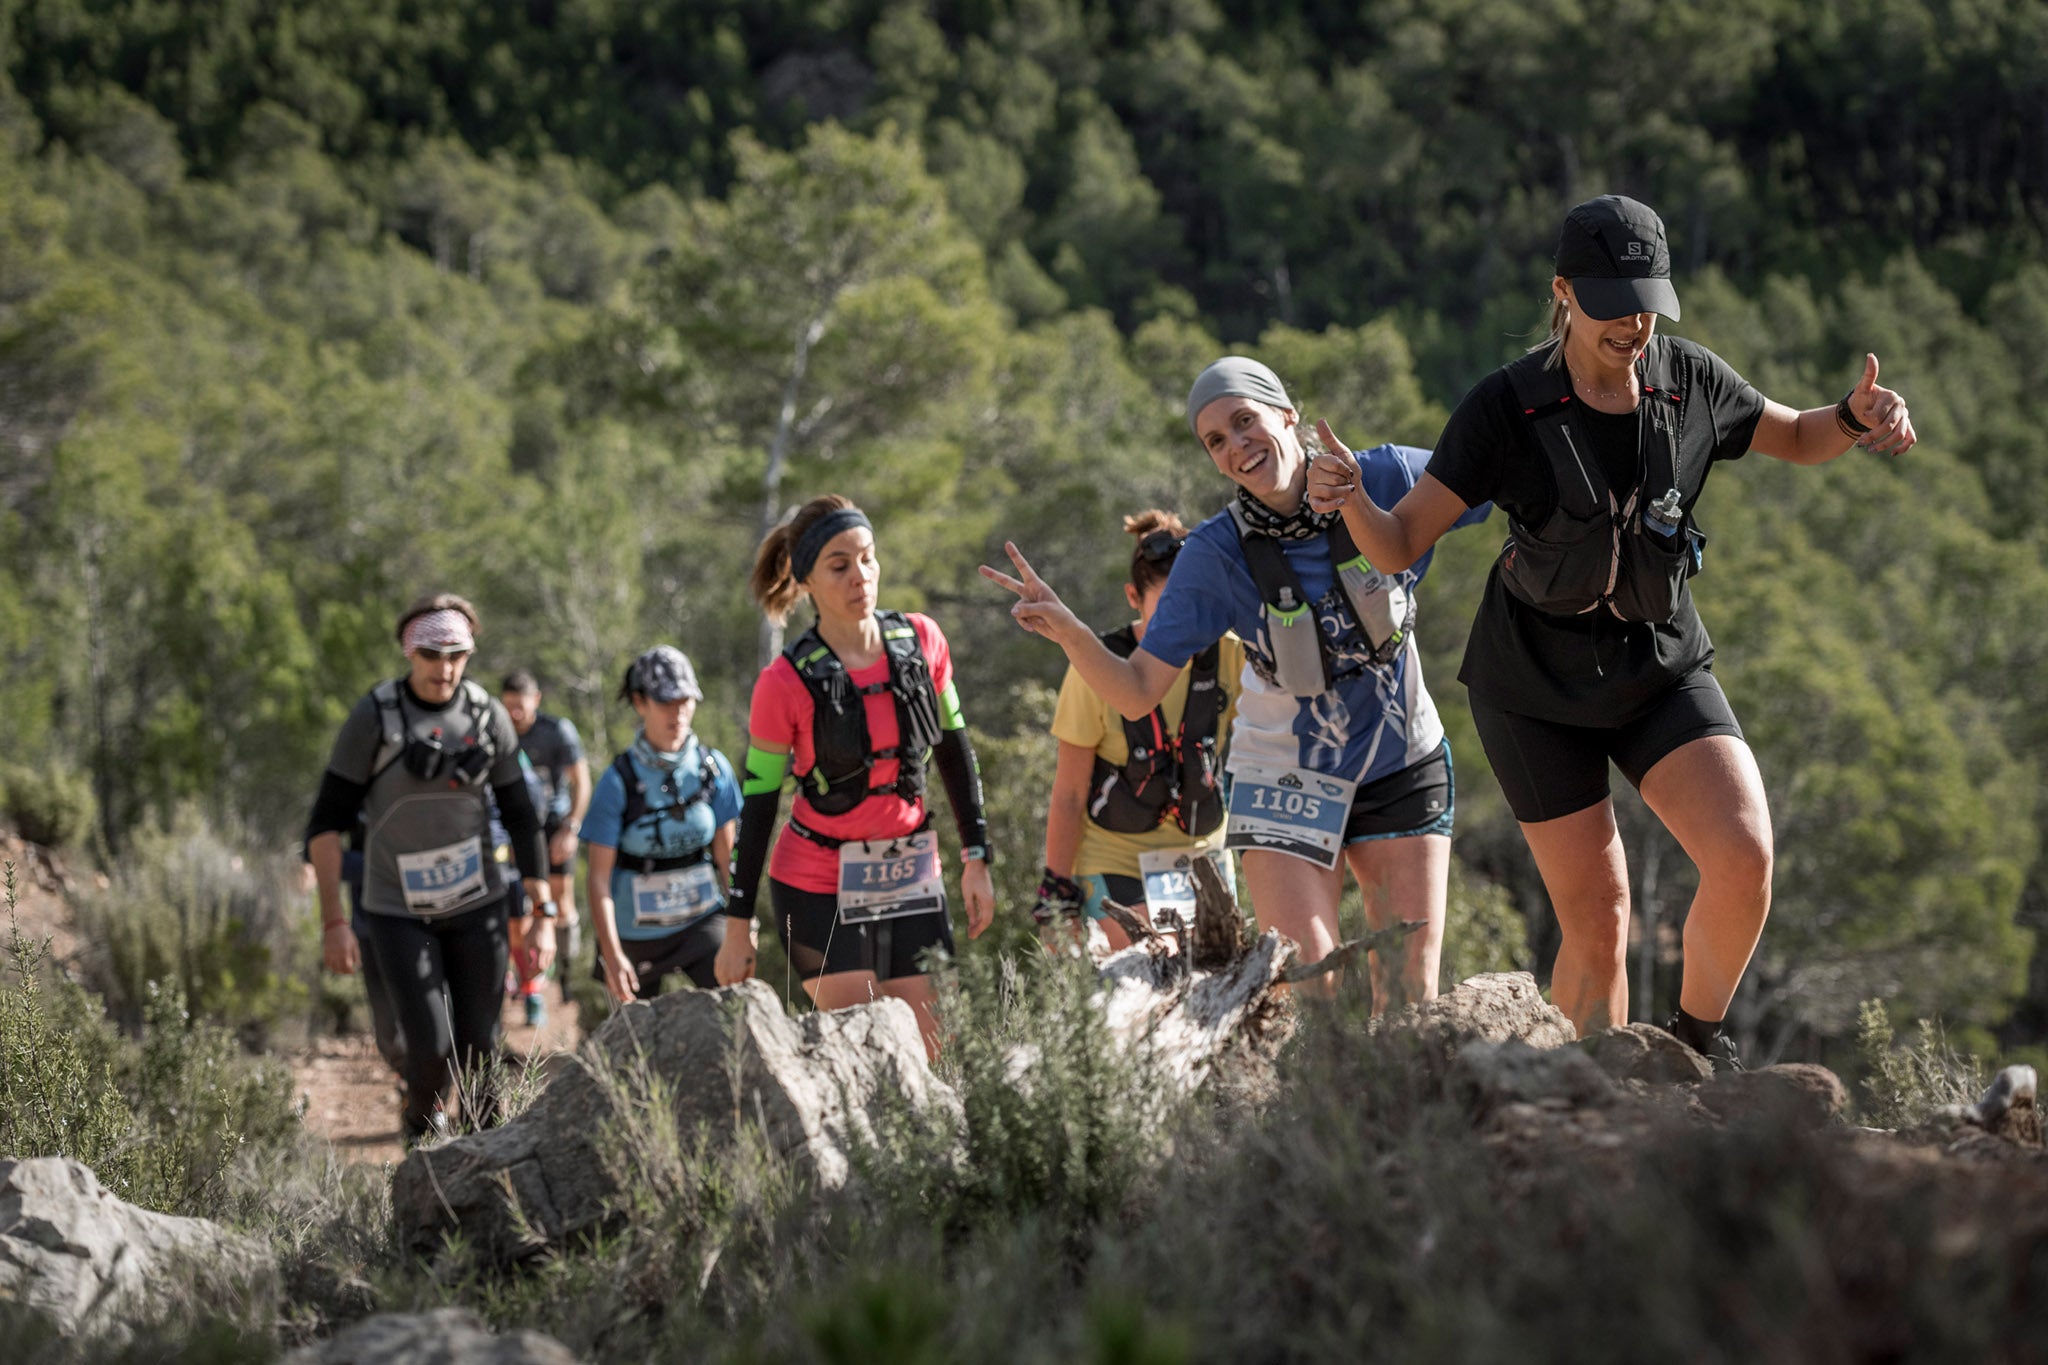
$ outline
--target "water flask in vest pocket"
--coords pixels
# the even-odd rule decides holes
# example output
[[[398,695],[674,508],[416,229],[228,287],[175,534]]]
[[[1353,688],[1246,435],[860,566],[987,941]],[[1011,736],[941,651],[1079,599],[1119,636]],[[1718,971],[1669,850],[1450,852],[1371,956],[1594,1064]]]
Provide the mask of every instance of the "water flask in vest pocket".
[[[1408,614],[1408,593],[1393,576],[1378,573],[1362,555],[1338,567],[1345,594],[1360,622],[1370,646],[1377,651],[1391,642],[1398,645]]]
[[[1659,499],[1648,504],[1644,509],[1642,520],[1645,527],[1660,536],[1668,538],[1676,533],[1683,520],[1680,495],[1677,489],[1671,488]]]
[[[1269,601],[1265,606],[1265,617],[1273,655],[1275,676],[1282,688],[1299,696],[1314,696],[1326,690],[1328,684],[1315,614],[1311,604],[1298,601],[1292,589],[1282,587],[1278,604]]]

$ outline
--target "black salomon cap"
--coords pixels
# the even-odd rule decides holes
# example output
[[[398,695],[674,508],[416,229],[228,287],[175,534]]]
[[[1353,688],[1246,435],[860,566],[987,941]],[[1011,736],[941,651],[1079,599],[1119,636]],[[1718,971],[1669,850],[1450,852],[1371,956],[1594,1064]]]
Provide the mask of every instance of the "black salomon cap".
[[[1677,321],[1680,317],[1679,302],[1670,281],[1670,260],[1664,225],[1655,212],[1637,201],[1617,195],[1604,195],[1577,205],[1568,214],[1560,234],[1554,272],[1570,281],[1582,311],[1591,319],[1603,321],[1643,312],[1655,312]]]

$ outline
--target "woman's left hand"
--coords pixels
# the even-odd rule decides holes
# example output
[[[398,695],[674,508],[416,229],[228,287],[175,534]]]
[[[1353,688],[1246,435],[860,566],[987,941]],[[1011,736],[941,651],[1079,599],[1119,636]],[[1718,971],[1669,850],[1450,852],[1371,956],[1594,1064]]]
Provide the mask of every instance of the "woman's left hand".
[[[1917,442],[1906,403],[1897,392],[1878,385],[1879,363],[1875,353],[1867,354],[1864,374],[1848,397],[1850,412],[1858,422],[1870,428],[1868,433],[1857,438],[1856,444],[1879,454],[1901,454]]]
[[[994,897],[991,871],[988,862],[978,859],[967,862],[962,869],[961,885],[968,921],[969,939],[978,938],[992,923],[994,911]]]

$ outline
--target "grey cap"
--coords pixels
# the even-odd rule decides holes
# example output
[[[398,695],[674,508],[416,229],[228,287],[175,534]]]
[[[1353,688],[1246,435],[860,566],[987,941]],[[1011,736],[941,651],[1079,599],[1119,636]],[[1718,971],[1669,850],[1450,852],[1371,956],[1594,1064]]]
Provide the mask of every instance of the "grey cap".
[[[1295,406],[1275,373],[1261,362],[1242,356],[1226,356],[1215,361],[1202,371],[1195,381],[1188,396],[1186,414],[1191,430],[1195,430],[1199,413],[1219,397],[1245,397],[1278,408],[1293,410]]]
[[[643,652],[632,664],[629,674],[629,690],[646,696],[653,701],[667,703],[684,699],[701,700],[703,695],[690,660],[677,647],[660,645]]]

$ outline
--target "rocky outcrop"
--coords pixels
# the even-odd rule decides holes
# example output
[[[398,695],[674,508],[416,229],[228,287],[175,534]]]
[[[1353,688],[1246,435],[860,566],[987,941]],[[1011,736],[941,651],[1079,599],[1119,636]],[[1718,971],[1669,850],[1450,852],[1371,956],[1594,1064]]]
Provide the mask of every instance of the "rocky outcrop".
[[[376,1315],[330,1338],[285,1355],[282,1365],[576,1365],[577,1357],[555,1339],[529,1329],[493,1335],[475,1314],[465,1309],[447,1308],[424,1313]]]
[[[1472,976],[1430,1002],[1391,1012],[1375,1024],[1375,1031],[1407,1030],[1438,1052],[1446,1062],[1467,1044],[1478,1042],[1501,1043],[1513,1039],[1534,1048],[1556,1048],[1577,1040],[1571,1020],[1544,999],[1534,977],[1526,971]]]
[[[1796,1127],[1820,1128],[1840,1116],[1848,1105],[1848,1089],[1830,1069],[1814,1064],[1790,1063],[1719,1075],[1698,1090],[1698,1101],[1708,1112],[1727,1122],[1773,1120]]]
[[[605,1223],[620,1192],[602,1146],[621,1104],[663,1095],[685,1145],[700,1136],[708,1160],[728,1150],[743,1127],[757,1128],[770,1151],[823,1191],[841,1187],[850,1175],[849,1145],[869,1132],[880,1108],[902,1097],[914,1105],[957,1107],[957,1099],[930,1071],[911,1007],[889,998],[853,1008],[791,1017],[772,987],[757,980],[718,990],[680,992],[629,1005],[612,1016],[524,1113],[497,1129],[410,1153],[393,1178],[394,1217],[404,1245],[428,1254],[457,1232],[474,1252],[492,1263],[515,1262]]]
[[[42,1317],[65,1336],[89,1334],[125,1341],[131,1321],[198,1287],[201,1292],[269,1293],[277,1272],[268,1248],[204,1220],[155,1213],[121,1201],[102,1187],[92,1169],[70,1158],[0,1160],[0,1297]]]
[[[1581,1041],[1579,1048],[1609,1077],[1616,1081],[1639,1081],[1650,1085],[1694,1084],[1710,1079],[1713,1073],[1708,1060],[1663,1029],[1646,1023],[1633,1023],[1602,1030]]]

